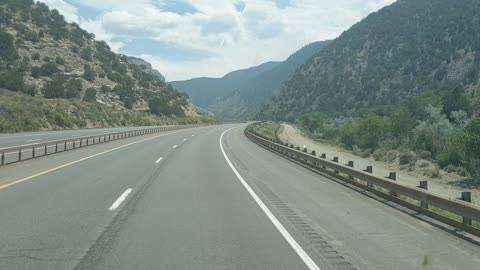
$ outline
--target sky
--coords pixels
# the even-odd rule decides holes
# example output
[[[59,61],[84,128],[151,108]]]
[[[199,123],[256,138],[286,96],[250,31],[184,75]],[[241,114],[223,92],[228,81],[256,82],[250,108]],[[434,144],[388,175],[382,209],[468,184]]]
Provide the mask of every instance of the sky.
[[[216,0],[40,0],[50,7],[59,10],[69,22],[75,22],[88,31],[95,34],[97,39],[106,41],[114,52],[143,58],[149,62],[165,76],[168,81],[181,80],[199,77],[221,77],[231,71],[255,66],[268,61],[282,61],[299,49],[312,42],[333,39],[368,15],[394,2],[394,0]]]

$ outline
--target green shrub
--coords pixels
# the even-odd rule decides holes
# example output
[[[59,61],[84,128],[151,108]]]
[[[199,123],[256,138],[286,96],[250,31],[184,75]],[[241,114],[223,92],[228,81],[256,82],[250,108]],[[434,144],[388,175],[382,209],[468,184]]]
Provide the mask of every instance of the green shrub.
[[[80,52],[79,56],[83,59],[90,62],[93,60],[92,57],[92,51],[90,47],[89,47],[82,49]]]
[[[95,88],[88,88],[86,91],[84,96],[83,99],[84,102],[96,102],[96,92]]]
[[[56,64],[61,65],[65,65],[65,59],[61,58],[63,57],[57,56],[56,59]]]
[[[70,79],[66,85],[65,87],[66,93],[66,98],[70,99],[75,98],[80,98],[80,96],[82,89],[83,86],[81,81],[77,79]]]
[[[42,90],[43,95],[44,97],[49,99],[60,98],[64,98],[66,97],[64,85],[66,81],[66,77],[60,74],[57,74],[54,78],[46,83]]]
[[[50,62],[42,64],[41,69],[40,67],[40,72],[42,76],[46,76],[49,77],[59,72],[60,71],[56,65],[56,64],[52,62]]]
[[[33,60],[38,60],[36,61],[40,60],[41,56],[40,57],[40,53],[37,52],[33,54],[32,57]]]
[[[406,151],[401,153],[400,152],[399,159],[399,164],[402,165],[412,164],[416,161],[415,159],[415,155],[413,155],[410,151]]]
[[[94,70],[90,65],[86,64],[84,67],[84,73],[83,78],[86,80],[90,81],[94,81],[96,75]]]
[[[0,27],[0,64],[3,62],[9,64],[7,63],[11,63],[14,61],[19,58],[19,56],[15,47],[14,43],[14,39],[12,35],[5,31],[3,31]]]

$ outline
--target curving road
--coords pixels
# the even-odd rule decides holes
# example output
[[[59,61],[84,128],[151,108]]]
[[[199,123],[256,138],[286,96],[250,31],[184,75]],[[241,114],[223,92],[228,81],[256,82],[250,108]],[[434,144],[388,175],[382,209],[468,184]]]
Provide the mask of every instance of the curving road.
[[[477,269],[480,264],[480,249],[478,239],[463,239],[462,235],[432,221],[313,173],[257,146],[243,135],[244,125],[224,125],[189,129],[130,138],[6,166],[0,169],[0,269],[270,269]]]

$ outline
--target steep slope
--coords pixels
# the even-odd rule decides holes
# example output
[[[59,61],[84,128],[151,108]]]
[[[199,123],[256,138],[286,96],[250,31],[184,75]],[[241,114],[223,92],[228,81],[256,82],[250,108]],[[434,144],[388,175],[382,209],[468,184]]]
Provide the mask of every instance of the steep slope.
[[[230,95],[221,99],[210,107],[215,114],[224,119],[247,119],[254,115],[259,109],[261,105],[269,100],[273,95],[277,93],[282,86],[284,82],[291,78],[297,70],[313,56],[330,43],[330,41],[323,41],[310,44],[301,49],[289,57],[287,60],[276,67],[257,76],[244,84]]]
[[[178,81],[170,82],[175,88],[190,95],[194,104],[203,108],[208,109],[220,99],[231,94],[246,82],[247,82],[259,75],[278,66],[281,62],[268,62],[261,65],[254,67],[229,73],[221,78],[197,78],[184,81]]]
[[[449,0],[401,0],[371,15],[344,33],[313,58],[288,81],[281,93],[267,106],[263,108],[260,117],[266,117],[292,120],[300,114],[306,112],[319,111],[329,115],[355,115],[363,109],[373,109],[384,105],[397,104],[409,97],[414,96],[426,90],[452,89],[459,86],[465,89],[468,94],[475,95],[471,90],[479,83],[480,57],[480,16],[480,1],[474,0],[453,1]]]
[[[167,84],[161,74],[144,61],[113,53],[105,42],[94,40],[95,36],[81,29],[77,24],[67,23],[57,10],[50,10],[45,4],[28,0],[17,1],[13,0],[0,0],[0,88],[33,96],[55,100],[61,99],[76,100],[83,102],[96,102],[122,112],[138,111],[155,114],[162,117],[174,117],[197,116],[190,102],[188,96],[177,91]]]

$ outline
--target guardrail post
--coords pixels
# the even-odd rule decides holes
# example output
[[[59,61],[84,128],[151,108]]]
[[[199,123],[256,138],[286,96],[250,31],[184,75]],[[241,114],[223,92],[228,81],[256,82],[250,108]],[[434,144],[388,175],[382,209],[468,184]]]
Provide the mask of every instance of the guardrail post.
[[[64,145],[64,151],[67,151],[67,143],[65,140]]]
[[[1,160],[1,164],[0,165],[4,165],[5,163],[5,152],[2,152]]]
[[[373,166],[367,166],[365,172],[372,173],[373,173]],[[367,186],[371,188],[373,188],[373,184],[367,182]]]
[[[35,153],[36,155],[35,149],[36,149],[34,145],[32,148],[32,158],[35,158]]]
[[[463,192],[461,193],[461,197],[460,199],[466,202],[471,203],[472,199],[471,198],[471,192]],[[462,217],[462,220],[463,224],[469,225],[472,226],[472,219],[471,219],[467,217]]]
[[[326,154],[324,153],[322,153],[321,156],[322,159],[326,159]]]
[[[296,150],[297,149],[299,152],[301,150],[300,147],[301,146],[297,146]]]
[[[352,168],[354,167],[354,161],[347,161],[349,162],[345,165]],[[354,177],[353,176],[349,176],[350,181],[351,180],[354,180]]]
[[[305,147],[303,150],[304,153],[308,153],[308,149]]]
[[[293,143],[292,145],[291,143],[290,148],[293,149],[294,147]]]
[[[397,180],[396,173],[394,172],[390,172],[389,176],[387,178],[391,180],[395,181]],[[388,193],[392,196],[397,196],[397,193],[392,191],[391,191]]]
[[[332,161],[336,163],[340,162],[339,161],[339,158],[338,157],[334,157]],[[336,170],[334,170],[335,175],[336,174],[338,174],[340,173]]]
[[[58,143],[56,143],[55,146],[55,153],[58,153]]]
[[[22,151],[23,150],[19,149],[19,161],[22,161]]]
[[[316,156],[316,151],[314,150],[312,150],[311,154],[312,156]]]
[[[46,156],[48,153],[48,149],[46,144],[44,147],[44,155]]]
[[[426,190],[428,190],[428,181],[420,181],[419,189],[420,188]],[[428,203],[422,202],[421,200],[420,205],[423,208],[428,209]]]

